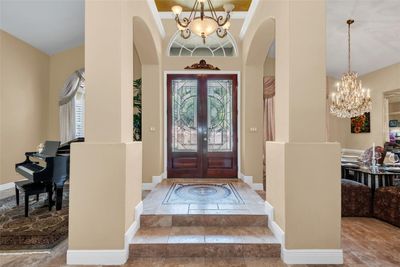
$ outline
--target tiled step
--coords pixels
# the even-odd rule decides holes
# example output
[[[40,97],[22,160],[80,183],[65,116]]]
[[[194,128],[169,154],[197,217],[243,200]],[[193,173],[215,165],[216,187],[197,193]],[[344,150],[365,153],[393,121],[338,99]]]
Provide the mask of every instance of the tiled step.
[[[134,258],[139,257],[237,257],[280,257],[280,245],[271,232],[265,227],[192,227],[162,227],[144,228],[140,229],[133,239],[130,248],[130,257]]]
[[[267,227],[268,223],[268,215],[189,215],[141,215],[141,227],[147,228],[152,227],[162,227],[185,226],[222,226],[226,227],[233,226],[262,226]]]

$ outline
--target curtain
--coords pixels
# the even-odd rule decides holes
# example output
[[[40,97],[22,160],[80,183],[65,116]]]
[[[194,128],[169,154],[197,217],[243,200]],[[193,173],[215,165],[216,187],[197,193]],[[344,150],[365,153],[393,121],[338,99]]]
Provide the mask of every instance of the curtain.
[[[268,76],[264,77],[264,141],[271,141],[275,140],[275,120],[274,107],[275,85],[275,78],[271,76]]]
[[[72,140],[76,138],[75,113],[75,96],[78,90],[81,86],[85,80],[84,75],[84,69],[81,69],[74,72],[66,81],[60,93],[59,98],[59,110],[60,132],[60,138],[61,144]]]
[[[263,149],[264,153],[263,158],[263,166],[264,164],[263,173],[263,187],[266,191],[266,164],[265,157],[266,159],[265,141],[275,141],[275,111],[274,107],[275,85],[275,77],[271,76],[265,76],[264,79],[263,89],[264,97],[264,108],[263,112],[264,126],[264,142]]]

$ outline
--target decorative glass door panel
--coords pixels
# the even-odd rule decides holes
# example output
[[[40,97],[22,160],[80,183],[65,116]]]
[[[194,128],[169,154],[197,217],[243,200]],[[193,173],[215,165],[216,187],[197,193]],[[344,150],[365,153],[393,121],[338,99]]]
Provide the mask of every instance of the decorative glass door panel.
[[[207,87],[208,93],[207,98],[208,104],[207,102],[208,111],[207,109],[208,137],[208,152],[232,152],[232,135],[233,131],[232,124],[232,80],[207,80]]]
[[[197,118],[197,113],[198,88],[196,80],[173,80],[172,83],[172,152],[195,152],[198,150],[197,145],[197,133],[198,129]]]
[[[167,134],[168,160],[168,178],[182,178],[237,177],[237,75],[187,75],[167,75],[167,107],[168,129]]]

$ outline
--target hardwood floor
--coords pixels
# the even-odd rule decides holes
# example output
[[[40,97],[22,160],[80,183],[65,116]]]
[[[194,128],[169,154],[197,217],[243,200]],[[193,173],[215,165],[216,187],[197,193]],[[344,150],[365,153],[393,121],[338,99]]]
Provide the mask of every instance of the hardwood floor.
[[[383,266],[387,267],[392,266],[400,266],[400,228],[391,225],[375,219],[369,218],[350,218],[342,218],[342,244],[344,251],[344,261],[346,266]]]

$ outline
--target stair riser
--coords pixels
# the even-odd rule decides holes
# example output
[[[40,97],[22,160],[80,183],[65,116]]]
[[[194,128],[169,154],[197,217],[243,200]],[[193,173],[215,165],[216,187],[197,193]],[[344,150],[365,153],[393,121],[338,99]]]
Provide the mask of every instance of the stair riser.
[[[268,217],[264,215],[141,215],[141,227],[160,227],[183,226],[249,226],[268,226]]]
[[[266,257],[275,258],[280,257],[281,248],[279,244],[130,244],[130,257]]]

